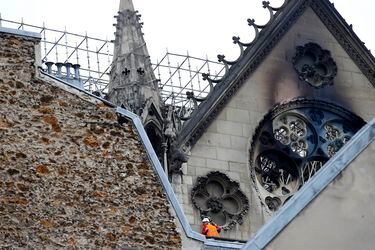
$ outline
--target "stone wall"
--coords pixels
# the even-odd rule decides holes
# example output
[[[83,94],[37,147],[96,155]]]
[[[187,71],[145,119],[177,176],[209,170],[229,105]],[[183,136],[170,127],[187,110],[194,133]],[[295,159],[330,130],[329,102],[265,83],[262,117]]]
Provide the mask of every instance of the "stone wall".
[[[78,96],[39,79],[35,75],[34,58],[37,39],[8,35],[1,33],[0,38],[0,248],[24,248],[41,249],[70,248],[95,249],[129,247],[154,249],[181,248],[181,239],[176,230],[174,219],[169,210],[170,206],[163,189],[149,162],[148,158],[138,135],[130,122],[119,125],[115,110],[99,102],[95,103],[84,95]]]
[[[324,25],[312,9],[308,8],[276,46],[270,54],[232,98],[191,150],[191,154],[187,166],[183,169],[184,173],[181,179],[174,180],[180,185],[175,185],[186,214],[193,229],[200,231],[201,223],[198,211],[193,208],[190,197],[190,192],[196,181],[197,177],[206,175],[208,172],[217,170],[225,173],[234,180],[239,182],[242,190],[247,196],[250,202],[250,210],[243,224],[222,235],[230,238],[247,240],[261,226],[268,217],[262,210],[261,205],[252,187],[249,166],[249,154],[251,139],[256,128],[263,117],[271,108],[278,103],[287,101],[297,97],[312,97],[333,102],[353,112],[368,121],[375,116],[375,89]],[[296,46],[303,45],[309,42],[315,42],[325,49],[329,50],[337,64],[338,72],[333,85],[320,89],[315,89],[306,83],[299,81],[291,61],[295,53]]]

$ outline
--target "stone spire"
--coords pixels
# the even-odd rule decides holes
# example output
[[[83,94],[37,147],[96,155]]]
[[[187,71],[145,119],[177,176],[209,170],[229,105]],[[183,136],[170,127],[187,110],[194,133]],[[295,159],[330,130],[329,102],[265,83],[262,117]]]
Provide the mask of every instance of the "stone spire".
[[[134,11],[134,7],[132,1],[133,0],[120,0],[119,12],[121,12],[127,10]]]
[[[155,121],[157,127],[161,130],[163,124],[161,112],[161,99],[157,81],[152,68],[150,58],[143,35],[141,28],[143,23],[140,22],[140,15],[134,9],[132,0],[120,0],[119,10],[117,20],[114,45],[114,53],[113,64],[110,75],[110,79],[108,95],[110,101],[118,105],[126,108],[141,116],[142,120],[145,125],[150,119]]]

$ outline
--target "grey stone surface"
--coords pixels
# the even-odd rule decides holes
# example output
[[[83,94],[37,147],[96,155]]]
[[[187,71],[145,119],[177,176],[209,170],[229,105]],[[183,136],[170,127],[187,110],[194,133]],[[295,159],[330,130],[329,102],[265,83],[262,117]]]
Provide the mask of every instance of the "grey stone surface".
[[[355,113],[369,122],[375,115],[375,90],[371,84],[316,15],[309,7],[304,14],[296,22],[246,82],[236,93],[221,112],[218,118],[209,125],[206,132],[191,150],[191,156],[192,160],[188,162],[188,168],[195,168],[196,172],[190,169],[194,182],[198,176],[204,175],[211,170],[211,164],[196,166],[193,163],[196,157],[214,160],[226,161],[229,165],[229,170],[224,173],[230,173],[235,178],[240,174],[241,187],[248,187],[245,192],[253,205],[243,225],[238,226],[236,230],[242,232],[241,239],[248,239],[250,235],[254,234],[258,229],[270,216],[262,212],[262,207],[252,186],[248,171],[237,172],[233,164],[248,164],[248,155],[250,142],[257,126],[267,112],[276,104],[290,100],[297,97],[307,97],[320,99],[333,102]],[[315,89],[303,82],[299,81],[291,62],[294,55],[296,46],[303,45],[308,42],[313,42],[318,44],[324,49],[330,50],[332,57],[338,62],[338,73],[333,85],[322,89]],[[207,145],[210,132],[216,135],[231,136],[231,148],[215,143],[210,144],[211,153],[207,154],[203,153],[201,145]],[[216,147],[216,159],[213,152]],[[222,171],[219,166],[217,170]]]

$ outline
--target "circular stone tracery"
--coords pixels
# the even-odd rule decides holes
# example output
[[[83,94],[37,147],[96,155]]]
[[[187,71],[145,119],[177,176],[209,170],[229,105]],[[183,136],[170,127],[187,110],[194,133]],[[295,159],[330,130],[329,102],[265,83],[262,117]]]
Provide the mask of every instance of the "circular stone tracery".
[[[199,210],[201,217],[208,217],[213,220],[216,224],[220,225],[224,230],[228,230],[234,227],[237,223],[242,225],[243,217],[247,214],[249,207],[249,203],[247,198],[239,188],[239,184],[236,182],[231,180],[224,174],[216,171],[208,173],[207,176],[202,177],[198,177],[196,185],[193,187],[191,195],[192,202],[197,209]]]
[[[335,62],[331,56],[330,52],[321,48],[318,44],[312,43],[308,43],[303,46],[297,46],[295,55],[292,60],[292,63],[300,79],[306,82],[310,85],[316,88],[320,88],[329,85],[333,85],[333,80],[337,73],[337,67]]]
[[[276,211],[282,205],[307,181],[320,169],[321,169],[326,161],[331,157],[366,123],[363,120],[354,114],[334,104],[318,100],[298,99],[287,103],[277,106],[267,114],[257,128],[253,138],[250,154],[250,162],[252,179],[260,198],[267,208],[266,210],[270,212]]]

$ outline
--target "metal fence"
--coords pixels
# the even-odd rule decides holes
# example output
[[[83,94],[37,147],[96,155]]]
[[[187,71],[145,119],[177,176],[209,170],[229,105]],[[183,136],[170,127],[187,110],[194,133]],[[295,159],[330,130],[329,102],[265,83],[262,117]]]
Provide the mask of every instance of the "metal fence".
[[[101,93],[107,93],[108,89],[109,77],[113,56],[113,52],[114,46],[113,41],[89,36],[86,31],[84,35],[51,28],[47,28],[45,24],[39,26],[25,23],[23,20],[17,21],[3,19],[0,14],[0,26],[40,33],[42,38],[41,42],[42,54],[42,63],[53,62],[80,64],[80,76],[84,89],[92,92],[97,91]],[[181,107],[186,107],[190,105],[190,100],[186,97],[186,92],[193,92],[195,97],[205,97],[208,93],[209,89],[209,85],[207,81],[203,81],[201,74],[208,73],[212,79],[221,78],[224,73],[224,64],[212,61],[207,58],[206,59],[190,56],[188,52],[184,55],[170,52],[167,51],[165,55],[162,59],[152,63],[155,75],[160,81],[160,86],[162,98],[165,104]],[[58,69],[53,69],[52,72],[56,73]],[[63,71],[62,75],[68,73]]]

